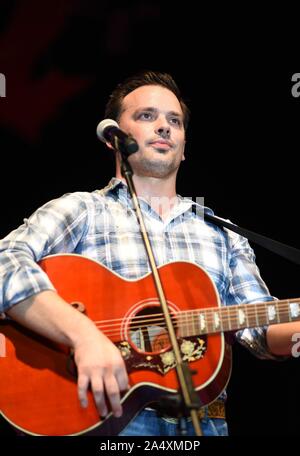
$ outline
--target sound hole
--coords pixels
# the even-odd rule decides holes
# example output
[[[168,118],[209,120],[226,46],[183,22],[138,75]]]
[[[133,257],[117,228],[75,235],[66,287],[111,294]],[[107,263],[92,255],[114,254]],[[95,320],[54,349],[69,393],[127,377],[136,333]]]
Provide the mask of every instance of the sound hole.
[[[170,343],[163,315],[159,306],[149,306],[136,313],[131,322],[129,329],[131,343],[137,351],[149,353],[158,353],[166,350],[170,348]],[[174,324],[174,314],[172,319]]]

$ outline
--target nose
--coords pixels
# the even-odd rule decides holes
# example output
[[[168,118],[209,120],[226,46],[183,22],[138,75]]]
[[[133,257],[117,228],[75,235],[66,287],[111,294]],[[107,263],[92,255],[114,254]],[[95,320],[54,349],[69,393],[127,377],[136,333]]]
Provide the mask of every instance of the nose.
[[[170,137],[170,127],[168,126],[161,126],[155,129],[155,133],[161,137],[161,138],[165,139],[169,139]]]

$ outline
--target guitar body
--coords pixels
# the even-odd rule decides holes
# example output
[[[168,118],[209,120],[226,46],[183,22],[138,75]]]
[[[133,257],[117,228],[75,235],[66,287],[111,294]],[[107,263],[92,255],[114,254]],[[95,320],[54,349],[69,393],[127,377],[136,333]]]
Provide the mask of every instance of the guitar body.
[[[97,262],[81,256],[68,254],[50,256],[42,260],[40,264],[49,277],[58,292],[67,302],[86,314],[120,349],[128,370],[131,388],[122,398],[124,412],[122,418],[114,418],[111,413],[101,422],[89,390],[89,406],[85,409],[81,408],[77,396],[76,369],[69,351],[11,321],[1,321],[0,332],[5,345],[0,358],[0,411],[5,419],[25,433],[43,435],[115,435],[144,407],[169,393],[174,394],[179,390],[173,355],[164,326],[153,280],[150,274],[138,280],[125,280]],[[186,262],[174,262],[160,267],[159,272],[175,326],[182,355],[196,373],[192,379],[204,406],[211,402],[226,388],[231,369],[231,355],[222,333],[195,337],[189,316],[191,311],[220,306],[217,290],[207,273],[197,265]]]

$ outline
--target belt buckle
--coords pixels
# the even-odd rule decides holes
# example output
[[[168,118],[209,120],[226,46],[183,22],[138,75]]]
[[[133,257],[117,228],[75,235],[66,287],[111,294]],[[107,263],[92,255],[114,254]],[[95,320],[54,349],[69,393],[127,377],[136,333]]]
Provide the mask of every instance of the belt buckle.
[[[225,414],[225,405],[223,401],[215,401],[211,403],[206,407],[203,407],[199,410],[198,415],[200,419],[203,419],[206,415],[206,411],[207,413],[207,417],[210,418],[218,418],[225,419],[226,415]]]

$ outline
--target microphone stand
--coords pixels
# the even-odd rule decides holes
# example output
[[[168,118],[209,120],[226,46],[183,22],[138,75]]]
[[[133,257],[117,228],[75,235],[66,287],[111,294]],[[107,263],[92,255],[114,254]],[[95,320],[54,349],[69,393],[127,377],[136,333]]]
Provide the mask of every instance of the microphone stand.
[[[193,372],[189,369],[188,363],[183,362],[177,340],[176,335],[165,296],[152,249],[137,196],[132,177],[133,173],[131,166],[127,158],[133,152],[128,150],[125,144],[118,140],[114,142],[114,148],[120,154],[121,166],[121,171],[126,180],[136,214],[140,227],[155,285],[171,343],[174,353],[176,364],[176,369],[178,380],[180,387],[180,394],[173,396],[166,396],[160,402],[160,412],[171,410],[179,420],[179,435],[186,435],[185,417],[189,416],[191,417],[196,436],[202,436],[202,432],[198,412],[201,407],[201,403],[199,395],[195,391],[192,379]]]

